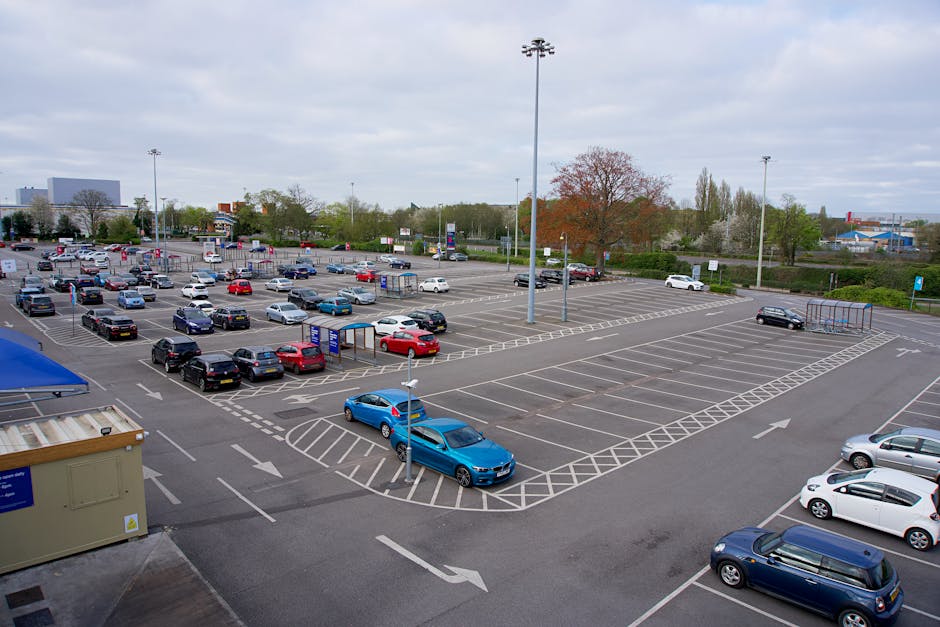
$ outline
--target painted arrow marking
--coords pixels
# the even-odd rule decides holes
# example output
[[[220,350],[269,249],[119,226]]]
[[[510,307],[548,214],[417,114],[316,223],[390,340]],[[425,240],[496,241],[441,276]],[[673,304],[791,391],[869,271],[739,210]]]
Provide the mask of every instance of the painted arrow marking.
[[[380,534],[376,539],[401,555],[412,561],[446,582],[455,584],[457,583],[468,582],[476,586],[486,592],[488,591],[478,571],[445,565],[443,567],[450,570],[455,574],[449,574],[437,568],[393,541],[386,536]]]
[[[586,341],[595,341],[605,339],[611,337],[613,337],[618,335],[618,333],[611,333],[613,334],[609,334],[601,336],[597,336],[591,337],[586,339]]]
[[[8,321],[4,321],[4,326],[8,328],[13,328],[14,325]]]
[[[276,468],[272,462],[261,462],[243,448],[237,444],[232,444],[231,447],[238,452],[254,462],[254,467],[258,469],[273,475],[279,478],[283,478],[280,472]]]
[[[159,480],[162,474],[146,466],[143,466],[143,472],[144,480],[151,480],[154,484],[166,497],[173,505],[177,505],[182,502],[164,486]]]
[[[158,392],[151,391],[141,383],[135,384],[144,391],[146,395],[159,401],[162,401],[162,394]]]
[[[296,394],[287,396],[283,399],[290,404],[310,404],[318,398],[318,395],[305,395]]]
[[[753,439],[759,439],[771,432],[777,429],[783,429],[787,428],[790,422],[790,419],[786,419],[777,422],[771,423],[769,428],[753,436],[752,435]]]
[[[723,311],[719,311],[715,312],[710,312],[703,315],[708,316],[718,315],[724,313]]]
[[[918,349],[898,348],[898,353],[895,358],[899,358],[909,353],[912,354],[922,352]]]

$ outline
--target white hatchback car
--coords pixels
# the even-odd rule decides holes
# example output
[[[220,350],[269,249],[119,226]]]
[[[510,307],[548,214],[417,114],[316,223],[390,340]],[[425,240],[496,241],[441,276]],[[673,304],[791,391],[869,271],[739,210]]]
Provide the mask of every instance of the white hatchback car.
[[[221,263],[223,260],[221,256],[217,253],[206,252],[208,253],[204,253],[203,258],[206,263]]]
[[[940,486],[928,480],[902,471],[889,468],[873,468],[820,475],[809,479],[800,494],[800,504],[818,519],[840,518],[902,537],[915,549],[925,551],[940,542]]]
[[[192,299],[208,299],[208,291],[205,285],[198,283],[190,283],[185,285],[181,289],[181,294]]]
[[[203,311],[206,315],[210,315],[215,312],[215,308],[213,304],[207,300],[193,300],[186,306],[189,307],[199,309]]]
[[[665,287],[684,289],[696,291],[702,291],[704,288],[704,284],[686,275],[669,275],[665,281]]]
[[[198,282],[204,285],[213,286],[217,283],[214,277],[206,272],[197,271],[191,274],[191,282]]]
[[[441,277],[430,277],[418,284],[418,291],[428,291],[437,293],[440,292],[449,292],[449,286],[445,278]]]
[[[418,330],[419,328],[416,321],[408,316],[398,315],[390,315],[372,323],[377,335],[388,335],[400,330]]]

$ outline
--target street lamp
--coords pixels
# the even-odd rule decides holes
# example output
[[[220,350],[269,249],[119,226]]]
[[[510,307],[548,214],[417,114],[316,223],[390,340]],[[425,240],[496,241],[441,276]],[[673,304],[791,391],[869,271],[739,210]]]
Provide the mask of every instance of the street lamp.
[[[411,419],[412,393],[419,380],[411,378],[411,363],[412,359],[409,355],[408,360],[408,374],[409,380],[400,384],[407,389],[408,396],[407,405],[407,434],[406,457],[406,473],[405,482],[409,484],[413,482],[412,473],[412,457],[411,434]]]
[[[755,288],[759,290],[761,286],[762,270],[762,264],[764,237],[765,221],[766,199],[767,171],[767,165],[772,156],[766,155],[761,157],[763,161],[764,165],[763,194],[761,209],[761,215],[759,231],[759,242],[758,259]]]
[[[561,322],[567,322],[567,293],[569,280],[568,259],[568,240],[567,233],[563,232],[560,237],[564,242],[563,269],[562,285],[563,287],[563,302],[561,318]]]
[[[514,255],[518,256],[519,229],[518,225],[519,215],[519,177],[515,177],[516,187],[515,217],[515,223],[514,238],[515,242],[514,249]]]
[[[512,246],[512,241],[509,235],[509,227],[507,224],[506,229],[507,234],[506,241],[507,268],[506,269],[508,273],[510,270],[510,253]]]
[[[354,197],[354,181],[349,184],[351,185],[350,208],[350,215],[351,225],[354,223],[353,201]]]
[[[439,203],[439,220],[437,252],[438,260],[438,268],[442,267],[441,266],[441,260],[443,255],[441,247],[441,238],[442,234],[441,230],[442,210],[442,203]]]
[[[553,55],[555,51],[553,46],[542,38],[534,38],[531,43],[522,45],[522,53],[527,57],[535,56],[536,60],[534,127],[533,162],[532,198],[530,229],[530,244],[529,267],[527,323],[535,323],[535,284],[537,207],[537,186],[538,112],[539,88],[539,59],[547,55]]]
[[[165,211],[166,209],[165,204],[168,197],[161,197],[162,205],[162,227],[159,226],[160,216],[158,216],[158,228],[162,228],[163,233],[164,237],[164,248],[166,248],[166,233],[165,229],[166,215]]]
[[[156,162],[156,157],[162,154],[158,149],[152,148],[146,153],[152,156],[153,160],[154,197],[154,224],[157,225],[158,213],[157,198],[158,200],[157,189]],[[159,236],[159,228],[156,229],[155,248],[160,249]],[[165,256],[161,254],[161,262]]]

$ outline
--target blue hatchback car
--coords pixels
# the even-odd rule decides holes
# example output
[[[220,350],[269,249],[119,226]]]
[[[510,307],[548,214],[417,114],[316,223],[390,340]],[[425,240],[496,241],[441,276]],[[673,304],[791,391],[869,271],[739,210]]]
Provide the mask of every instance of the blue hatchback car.
[[[193,307],[180,307],[173,316],[173,326],[175,330],[184,332],[188,335],[195,334],[210,333],[214,333],[214,325],[212,319],[204,312],[200,309]]]
[[[711,552],[710,564],[725,584],[733,588],[750,587],[834,619],[842,626],[869,627],[875,625],[889,625],[895,622],[903,604],[903,595],[897,574],[881,550],[842,536],[804,525],[796,525],[780,533],[754,527],[739,529],[720,538]]]
[[[352,314],[352,304],[346,298],[340,297],[329,297],[317,304],[318,310],[322,313],[330,314],[335,316],[337,315]]]
[[[516,466],[513,454],[498,444],[485,438],[482,433],[462,421],[452,418],[433,418],[411,426],[412,461],[428,467],[455,478],[461,487],[491,485],[505,481],[512,477]],[[407,430],[403,427],[393,428],[389,439],[390,445],[402,462],[406,461],[407,451]]]
[[[123,290],[118,293],[117,303],[121,307],[127,309],[145,308],[145,302],[142,296],[135,290]]]
[[[395,426],[407,424],[408,402],[408,394],[402,390],[392,388],[378,390],[347,398],[344,404],[344,414],[346,421],[357,420],[380,430],[383,437],[387,439]],[[424,406],[420,399],[412,396],[411,401],[411,422],[424,421],[427,417]]]

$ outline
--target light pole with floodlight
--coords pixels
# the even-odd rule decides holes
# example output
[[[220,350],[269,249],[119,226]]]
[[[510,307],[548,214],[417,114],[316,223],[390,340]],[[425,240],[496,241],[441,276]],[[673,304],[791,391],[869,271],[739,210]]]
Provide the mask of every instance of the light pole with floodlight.
[[[566,232],[563,232],[560,237],[564,242],[563,269],[562,284],[563,288],[563,300],[561,320],[563,322],[567,322],[567,293],[569,280],[568,259],[568,237]]]
[[[514,249],[514,255],[518,257],[519,229],[518,223],[519,217],[519,177],[515,177],[516,187],[515,217],[515,225],[514,238],[515,242]]]
[[[554,47],[543,38],[534,38],[531,43],[522,45],[522,53],[527,57],[535,56],[536,61],[535,101],[533,159],[532,204],[531,209],[529,271],[528,293],[527,322],[531,324],[535,322],[535,284],[536,248],[537,203],[538,125],[539,79],[540,58],[555,54]]]
[[[758,259],[755,288],[760,289],[762,276],[762,264],[764,237],[766,202],[767,169],[767,165],[772,156],[766,155],[761,157],[764,165],[763,195],[761,209],[761,215],[759,231],[759,242]]]
[[[146,153],[152,156],[153,160],[154,197],[154,222],[155,226],[158,226],[159,210],[157,202],[158,197],[157,192],[156,157],[162,154],[158,149],[152,148]],[[159,228],[156,228],[155,248],[159,249],[160,247]],[[161,258],[158,262],[163,260],[164,255],[161,254]]]
[[[510,254],[512,246],[512,241],[509,235],[509,227],[507,224],[506,229],[507,234],[506,241],[507,268],[506,269],[508,273],[510,270]]]
[[[353,201],[355,196],[354,195],[354,182],[349,183],[351,187],[350,206],[350,217],[351,225],[355,224],[354,223]]]
[[[442,212],[442,203],[439,203],[439,215],[437,252],[438,262],[438,268],[442,267],[441,266],[441,260],[443,256],[441,245],[441,238],[442,234],[441,230]]]

